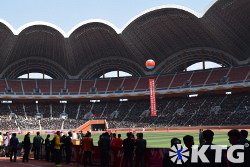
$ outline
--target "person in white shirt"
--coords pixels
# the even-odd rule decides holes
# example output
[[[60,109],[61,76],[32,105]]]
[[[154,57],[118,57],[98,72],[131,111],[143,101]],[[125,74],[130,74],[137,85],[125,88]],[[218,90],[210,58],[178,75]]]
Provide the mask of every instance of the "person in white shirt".
[[[9,135],[6,133],[4,136],[3,141],[4,139],[4,145],[7,146],[9,145]]]
[[[3,141],[4,139],[4,143],[5,155],[8,156],[9,156],[9,145],[10,141],[9,134],[7,131],[6,134],[4,136]]]
[[[77,134],[74,130],[73,132],[72,139],[77,139]]]

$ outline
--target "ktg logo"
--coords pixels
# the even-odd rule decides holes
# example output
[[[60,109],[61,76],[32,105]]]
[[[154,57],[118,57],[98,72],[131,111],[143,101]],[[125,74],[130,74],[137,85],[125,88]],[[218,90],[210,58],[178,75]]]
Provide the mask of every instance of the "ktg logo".
[[[227,149],[227,146],[225,145],[204,145],[198,149],[198,145],[194,145],[192,149],[192,154],[190,154],[190,152],[186,147],[182,147],[182,145],[181,144],[177,144],[176,146],[171,147],[170,151],[169,152],[169,156],[172,162],[176,163],[177,164],[181,164],[185,163],[188,159],[191,159],[191,163],[198,163],[198,159],[200,158],[201,162],[204,163],[210,163],[208,159],[205,154],[205,153],[208,149],[210,146],[210,149],[215,151],[215,158],[214,162],[217,163],[221,163],[222,161],[222,154],[223,150],[227,150],[227,158],[230,162],[235,163],[244,163],[244,152],[245,146],[243,145],[236,145],[232,146]],[[241,152],[237,151],[235,155],[234,152],[237,150],[241,150]]]

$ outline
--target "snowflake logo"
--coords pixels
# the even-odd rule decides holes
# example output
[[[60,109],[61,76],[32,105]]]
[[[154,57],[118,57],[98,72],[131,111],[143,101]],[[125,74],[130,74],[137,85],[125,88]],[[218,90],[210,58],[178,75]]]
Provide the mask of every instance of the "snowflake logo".
[[[187,148],[186,147],[182,147],[182,145],[181,144],[177,144],[177,145],[171,147],[169,152],[169,156],[172,162],[176,163],[177,164],[182,164],[186,162],[187,161],[190,154]]]

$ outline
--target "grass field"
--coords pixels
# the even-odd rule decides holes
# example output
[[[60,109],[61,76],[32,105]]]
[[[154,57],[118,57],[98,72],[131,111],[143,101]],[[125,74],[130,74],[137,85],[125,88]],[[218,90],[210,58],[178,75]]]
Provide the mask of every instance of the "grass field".
[[[147,147],[159,148],[163,148],[170,147],[170,142],[171,138],[176,137],[182,140],[183,136],[187,135],[191,135],[194,136],[195,142],[195,144],[199,144],[198,139],[198,130],[197,133],[193,132],[145,132],[144,135],[144,139],[148,140],[147,141]],[[215,132],[214,140],[214,144],[225,145],[229,145],[227,134],[227,132]],[[97,142],[99,138],[99,134],[92,134],[92,136],[94,140],[94,145],[97,145]],[[23,135],[18,135],[19,140],[22,141],[23,139]],[[126,138],[126,133],[121,133],[123,139]],[[34,135],[31,135],[31,142],[33,139]],[[45,140],[46,135],[42,135]],[[52,140],[52,137],[51,138]]]

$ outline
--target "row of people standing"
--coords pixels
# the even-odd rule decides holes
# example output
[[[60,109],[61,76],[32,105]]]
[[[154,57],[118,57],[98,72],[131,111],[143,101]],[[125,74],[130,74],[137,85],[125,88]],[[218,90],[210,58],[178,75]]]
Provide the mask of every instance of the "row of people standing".
[[[50,141],[50,135],[47,135],[46,139],[44,140],[40,135],[40,132],[37,132],[35,137],[33,139],[33,144],[31,144],[30,133],[29,131],[24,137],[24,139],[22,143],[20,143],[17,137],[17,133],[12,133],[10,137],[8,132],[5,133],[3,137],[3,142],[0,137],[1,144],[4,148],[5,154],[6,157],[10,157],[10,161],[12,162],[16,162],[17,160],[17,152],[21,150],[22,147],[24,152],[22,162],[29,162],[30,152],[31,151],[35,152],[34,153],[34,159],[37,160],[42,159],[42,146],[45,140],[45,155],[46,160],[50,161],[54,161],[57,165],[61,163],[61,159],[62,149],[66,154],[66,160],[67,164],[70,163],[71,159],[72,151],[72,147],[73,145],[71,141],[72,133],[70,132],[69,131],[68,136],[62,136],[61,138],[61,133],[62,132],[58,131],[55,134],[54,138]]]
[[[20,151],[22,147],[24,150],[23,162],[28,162],[29,158],[29,153],[31,149],[30,134],[30,132],[27,133],[24,137],[24,139],[22,143],[20,143],[17,137],[17,134],[15,133],[9,134],[11,133],[7,132],[2,136],[2,134],[0,131],[0,146],[2,146],[4,150],[5,154],[6,157],[10,157],[10,161],[12,162],[16,162],[16,160],[17,154],[19,149]],[[35,137],[34,136],[33,143],[33,148],[35,159],[39,159],[37,158],[40,157],[41,146],[43,142],[43,140],[39,133],[39,131]]]
[[[119,133],[117,138],[116,133],[110,134],[106,132],[99,136],[98,146],[100,151],[100,156],[101,166],[116,166],[121,160],[121,152],[122,148],[124,153],[122,164],[122,166],[127,167],[133,166],[133,160],[138,167],[145,165],[145,160],[144,158],[146,146],[146,140],[143,139],[143,134],[138,132],[136,140],[133,134],[129,132],[126,139],[122,140]],[[66,162],[68,165],[71,161],[73,144],[72,143],[72,134],[70,131],[67,136],[62,136],[59,130],[51,141],[49,133],[45,140],[41,137],[39,131],[33,139],[33,146],[32,146],[29,131],[25,136],[22,144],[24,151],[23,158],[23,162],[29,162],[29,156],[31,149],[34,153],[34,159],[37,160],[41,159],[42,148],[42,144],[45,143],[45,159],[48,161],[54,161],[58,166],[62,161],[62,155],[66,155]],[[87,132],[84,136],[81,141],[82,154],[83,160],[84,165],[92,165],[92,154],[94,145],[93,142],[93,138],[91,138],[91,133]],[[17,138],[15,133],[13,133],[10,142],[10,151],[11,155],[10,157],[11,161],[16,162],[16,153],[18,148],[19,142]]]
[[[37,132],[35,137],[33,139],[33,147],[31,144],[30,136],[30,132],[28,132],[24,137],[23,143],[23,147],[24,151],[23,160],[21,161],[26,162],[30,161],[29,160],[29,154],[31,149],[34,153],[34,159],[36,160],[43,159],[41,158],[42,146],[43,142],[44,144],[44,139],[40,136],[40,132]]]
[[[55,162],[56,165],[60,165],[62,162],[62,156],[65,155],[66,164],[67,164],[71,163],[72,151],[73,144],[72,141],[72,132],[68,132],[68,135],[61,135],[61,132],[59,131],[58,130],[55,134],[53,139],[51,141],[50,139],[50,135],[48,134],[45,140],[45,157],[46,161],[51,162]]]
[[[137,133],[137,138],[130,132],[127,133],[127,138],[123,140],[121,137],[121,134],[116,135],[115,133],[111,134],[110,135],[107,131],[99,136],[98,145],[98,146],[100,153],[100,166],[105,167],[115,167],[120,166],[127,167],[131,167],[135,165],[137,167],[143,167],[146,165],[144,156],[145,158],[146,147],[147,143],[145,139],[143,139],[143,133]],[[93,139],[90,132],[88,132],[82,137],[81,142],[81,148],[80,152],[81,162],[84,166],[91,166],[93,165],[92,160],[92,155],[94,151],[94,148]],[[123,156],[121,156],[122,154],[122,149],[123,151]]]
[[[143,167],[146,165],[145,162],[145,156],[147,143],[145,139],[143,139],[143,133],[138,133],[136,134],[137,138],[135,138],[133,133],[129,132],[128,131],[127,136],[128,137],[123,140],[122,141],[121,136],[122,135],[118,134],[118,138],[116,138],[116,134],[110,134],[110,136],[108,132],[106,132],[101,135],[99,140],[98,143],[99,151],[100,149],[101,165],[103,167],[116,166],[120,166],[120,162],[122,162],[122,167],[131,167],[135,165],[137,167]],[[122,149],[123,151],[123,157],[122,161],[121,161],[121,157],[119,153]],[[112,158],[112,163],[111,161]]]
[[[115,166],[120,165],[121,159],[121,151],[123,148],[123,154],[122,167],[129,167],[135,165],[139,167],[145,166],[145,153],[147,144],[145,139],[143,139],[143,133],[136,133],[137,138],[135,138],[134,134],[130,132],[127,133],[127,138],[123,140],[121,138],[121,134],[118,134],[118,138],[115,133],[111,134],[106,132],[99,136],[98,146],[100,151],[100,158],[101,166],[105,167],[108,166]],[[40,160],[41,146],[45,140],[45,160],[49,161],[54,161],[56,165],[60,164],[62,161],[62,156],[65,155],[66,162],[68,165],[71,161],[73,144],[72,143],[72,132],[68,132],[68,136],[62,135],[60,131],[57,131],[53,139],[51,141],[49,133],[44,141],[39,132],[38,131],[36,135],[33,140],[33,144],[34,158]],[[92,156],[94,144],[93,143],[93,139],[90,132],[88,132],[84,135],[82,135],[81,144],[81,152],[82,162],[85,166],[92,165]],[[30,139],[30,135],[28,132],[25,136],[23,145],[24,147],[24,153],[23,160],[28,162],[29,152],[31,148]]]

